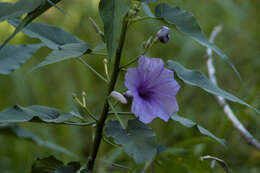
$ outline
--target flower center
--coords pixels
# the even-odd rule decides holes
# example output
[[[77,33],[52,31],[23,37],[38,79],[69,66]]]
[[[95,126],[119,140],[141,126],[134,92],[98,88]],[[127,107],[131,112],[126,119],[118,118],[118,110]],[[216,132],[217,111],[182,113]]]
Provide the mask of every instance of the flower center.
[[[152,94],[152,92],[148,90],[139,90],[139,92],[138,93],[141,98],[145,100],[149,100],[151,98]]]

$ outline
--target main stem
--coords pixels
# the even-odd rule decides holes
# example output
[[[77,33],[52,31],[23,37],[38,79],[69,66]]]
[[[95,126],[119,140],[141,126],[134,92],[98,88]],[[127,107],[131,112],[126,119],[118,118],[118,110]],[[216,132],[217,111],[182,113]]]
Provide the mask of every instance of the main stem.
[[[103,111],[99,120],[97,123],[96,131],[95,132],[95,137],[92,152],[87,165],[87,169],[90,171],[93,171],[94,166],[96,158],[100,145],[102,138],[103,129],[105,124],[105,121],[107,117],[109,110],[109,106],[107,98],[114,89],[117,79],[118,75],[120,71],[119,64],[120,66],[120,60],[121,56],[125,41],[128,22],[128,21],[124,20],[123,25],[121,32],[119,44],[116,52],[115,63],[113,67],[113,72],[108,87],[106,94],[106,99],[104,104]]]

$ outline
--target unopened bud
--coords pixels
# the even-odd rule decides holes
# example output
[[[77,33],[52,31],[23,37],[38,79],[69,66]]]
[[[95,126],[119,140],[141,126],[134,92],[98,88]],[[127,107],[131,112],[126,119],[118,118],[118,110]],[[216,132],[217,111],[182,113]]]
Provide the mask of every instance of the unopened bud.
[[[169,41],[170,37],[170,29],[168,27],[164,26],[163,25],[157,33],[157,36],[161,43],[167,43]]]
[[[132,96],[133,98],[133,95],[131,91],[129,90],[127,91],[126,91],[124,95],[127,97],[131,98]]]
[[[111,97],[117,100],[123,104],[127,104],[127,101],[125,97],[120,93],[116,91],[112,91],[110,95],[110,97]]]

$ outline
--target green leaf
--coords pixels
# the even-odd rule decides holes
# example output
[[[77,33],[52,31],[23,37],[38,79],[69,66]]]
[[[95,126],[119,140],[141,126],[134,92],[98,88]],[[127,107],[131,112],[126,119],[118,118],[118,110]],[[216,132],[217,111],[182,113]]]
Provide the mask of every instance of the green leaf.
[[[177,6],[173,6],[169,5],[166,3],[161,3],[156,6],[156,9],[155,16],[159,18],[163,18],[167,23],[175,25],[177,29],[186,34],[198,42],[202,45],[207,47],[213,50],[229,64],[233,69],[238,76],[240,79],[240,77],[239,73],[234,65],[227,55],[213,44],[209,42],[208,38],[205,35],[201,29],[200,25],[199,24],[193,15],[189,12],[184,10]]]
[[[142,5],[143,10],[146,15],[150,17],[155,18],[155,16],[151,10],[148,4],[143,2],[141,5]]]
[[[45,24],[44,24],[33,22],[34,23],[30,23],[26,28],[25,27],[22,31],[24,34],[32,38],[36,38],[41,40],[46,46],[52,49],[56,49],[56,50],[60,48],[60,46],[72,43],[84,43],[79,38],[72,34],[58,27]],[[17,19],[11,19],[7,21],[9,22],[9,23],[16,27],[20,25],[22,21]]]
[[[13,32],[4,42],[0,47],[0,51],[3,47],[5,47],[8,42],[13,39],[16,35],[17,34],[30,23],[36,18],[46,11],[50,8],[52,7],[52,5],[46,1],[44,2],[46,3],[37,8],[37,10],[35,10],[27,14],[26,16],[22,21],[16,28]],[[52,0],[53,3],[56,4],[62,0]]]
[[[107,135],[113,137],[115,141],[115,143],[122,145],[124,150],[129,156],[133,157],[137,164],[152,160],[157,153],[158,144],[155,143],[155,134],[150,127],[147,126],[138,120],[139,119],[128,120],[128,125],[126,129],[123,129],[118,121],[114,121],[110,120],[106,123],[105,131]]]
[[[41,5],[45,1],[43,0],[21,0],[16,3],[5,3],[1,2],[0,5],[0,22],[7,19],[7,18],[11,18],[18,17],[26,13],[32,12],[34,10]]]
[[[189,119],[182,117],[177,114],[175,114],[171,116],[171,119],[178,122],[179,123],[184,126],[190,128],[194,128],[200,132],[202,134],[212,138],[222,145],[226,147],[225,142],[224,140],[217,137],[207,130],[201,126]]]
[[[71,162],[66,165],[64,165],[64,163],[53,156],[48,156],[50,157],[42,158],[38,158],[34,163],[32,167],[31,173],[73,173],[77,172],[80,168],[80,163],[76,162]]]
[[[32,57],[32,56],[37,50],[43,46],[42,44],[33,44],[29,45],[9,45],[0,51],[0,74],[2,74],[6,75],[10,74],[23,65],[28,59]]]
[[[58,50],[54,50],[46,57],[47,58],[31,70],[35,70],[39,68],[44,66],[62,61],[73,58],[77,58],[81,56],[91,50],[89,44],[85,43],[70,43],[72,44],[68,44],[61,46],[60,46]]]
[[[200,72],[196,70],[191,70],[187,69],[176,61],[168,60],[168,67],[172,70],[173,70],[177,73],[178,77],[186,83],[190,85],[199,87],[208,92],[215,95],[220,96],[230,101],[239,103],[248,107],[254,110],[259,114],[260,114],[260,111],[252,106],[243,101],[237,97],[221,89],[210,81],[205,75]]]
[[[79,172],[81,173],[92,173],[86,169],[84,169]]]
[[[74,115],[71,113],[66,113],[62,115],[61,115],[60,111],[54,108],[51,108],[43,106],[35,105],[28,107],[24,107],[17,105],[14,106],[6,109],[0,112],[0,123],[15,123],[33,121],[38,121],[48,123],[63,123],[72,119]]]
[[[26,140],[33,142],[41,146],[46,147],[52,150],[60,152],[74,157],[78,157],[75,154],[69,151],[63,147],[51,142],[47,141],[45,141],[40,138],[30,131],[26,129],[13,124],[0,123],[0,134],[4,134],[5,135],[18,137],[18,138]]]
[[[144,3],[150,3],[158,1],[159,0],[137,0]]]
[[[129,10],[130,10],[131,4],[130,0],[101,0],[99,6],[99,11],[104,24],[104,32],[105,42],[106,42],[109,55],[110,59],[111,59],[115,56],[117,47],[118,47],[123,22]]]

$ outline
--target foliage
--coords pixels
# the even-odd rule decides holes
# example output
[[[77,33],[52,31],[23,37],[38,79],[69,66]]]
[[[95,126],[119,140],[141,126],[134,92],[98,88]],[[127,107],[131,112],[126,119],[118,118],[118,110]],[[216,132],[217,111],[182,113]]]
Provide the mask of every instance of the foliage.
[[[204,49],[193,44],[192,39],[212,50],[229,64],[239,78],[241,74],[252,78],[254,83],[258,82],[254,70],[250,73],[245,70],[239,72],[231,60],[234,56],[230,50],[222,50],[217,47],[227,48],[221,44],[217,46],[210,42],[202,30],[208,22],[211,27],[216,24],[204,16],[190,13],[198,5],[194,2],[178,2],[174,5],[171,1],[163,2],[155,0],[106,0],[82,2],[64,2],[60,0],[42,0],[32,3],[28,0],[21,0],[15,3],[0,2],[0,20],[7,28],[7,22],[16,28],[10,35],[1,40],[0,55],[0,73],[1,87],[7,92],[0,92],[0,108],[0,133],[8,137],[2,137],[6,142],[6,149],[11,140],[8,136],[31,141],[37,145],[33,147],[38,153],[32,154],[26,166],[27,172],[53,172],[66,173],[75,172],[79,173],[100,171],[107,172],[127,171],[132,172],[179,172],[212,172],[212,167],[206,162],[199,159],[204,155],[220,155],[219,164],[225,163],[225,171],[227,166],[239,172],[247,169],[251,172],[258,171],[257,162],[258,154],[250,154],[246,144],[237,146],[236,150],[244,153],[234,152],[232,147],[243,139],[232,137],[230,125],[225,118],[219,118],[222,114],[206,96],[192,88],[186,89],[185,84],[200,87],[205,91],[216,96],[221,96],[230,101],[242,104],[250,108],[234,106],[244,116],[243,120],[248,122],[248,126],[256,132],[259,123],[258,116],[253,116],[260,113],[257,107],[257,96],[259,89],[259,85],[234,94],[229,93],[227,88],[234,89],[235,85],[231,82],[227,67],[221,69],[222,79],[225,85],[216,86],[201,71],[187,69],[181,64],[193,66],[203,71],[202,63],[205,59],[196,62],[184,60],[190,55],[193,59],[203,55]],[[174,57],[173,49],[178,52],[180,59],[175,58],[167,61],[167,65],[170,70],[174,71],[182,88],[177,96],[180,111],[188,115],[196,115],[196,122],[175,114],[170,118],[185,127],[195,129],[195,131],[187,131],[171,121],[167,123],[156,120],[147,125],[137,119],[133,119],[134,114],[130,112],[131,98],[126,105],[119,104],[110,98],[110,92],[115,91],[126,92],[121,79],[128,67],[135,63],[141,55],[163,57]],[[185,37],[174,30],[174,35],[163,49],[155,35],[163,23],[189,36]],[[7,172],[21,170],[21,166],[15,158],[20,155],[5,154],[5,157],[12,160],[14,167],[8,166],[1,168],[4,162],[0,163],[0,172]],[[69,59],[73,61],[78,60],[101,79],[103,83],[90,76],[82,67],[75,64],[56,63]],[[241,162],[236,156],[243,158],[251,157],[250,166],[244,166],[240,170]],[[234,12],[237,5],[219,0],[219,4],[228,9],[234,6]],[[89,19],[93,28],[89,25],[85,30],[86,16],[93,16],[95,20]],[[253,59],[247,69],[256,68],[257,60]],[[126,154],[119,153],[111,147],[122,147]],[[34,70],[50,64],[56,64],[50,67],[35,72]],[[51,149],[38,151],[37,144]],[[35,80],[36,85],[24,84],[27,80]],[[17,145],[26,147],[30,145],[17,141]],[[234,61],[238,68],[244,68],[236,61],[244,61],[241,59]],[[50,151],[61,153],[56,159]],[[230,42],[241,47],[243,40],[239,42]],[[101,158],[108,158],[105,165],[101,163]],[[208,138],[198,137],[196,130]],[[239,83],[244,89],[248,81]],[[81,95],[73,94],[72,99],[68,99],[74,92],[79,93],[83,90]],[[222,172],[222,167],[215,167],[215,171]],[[50,138],[58,143],[48,142],[45,138]],[[34,72],[24,76],[24,70]],[[33,91],[34,87],[42,87],[42,90]],[[98,25],[103,22],[104,32]],[[33,57],[44,59],[41,63]],[[208,144],[213,139],[219,143]],[[247,53],[257,54],[256,49]],[[20,105],[40,104],[32,106],[20,106]],[[21,37],[20,31],[28,37]],[[88,159],[87,164],[79,163]],[[60,19],[59,15],[64,17],[65,22]],[[88,7],[83,11],[82,4]],[[220,23],[228,22],[221,18]],[[51,24],[42,24],[44,20]],[[67,113],[52,107],[58,107]],[[135,162],[131,161],[128,156],[132,157]],[[255,6],[247,2],[249,7]],[[211,114],[206,118],[201,116]],[[34,22],[35,18],[41,22]],[[207,12],[212,11],[201,8]],[[36,156],[38,159],[32,163]],[[50,134],[47,129],[52,129]],[[104,145],[102,140],[109,145]],[[99,12],[100,17],[95,16]],[[76,162],[70,162],[76,158]],[[77,10],[81,9],[82,14]],[[236,79],[231,80],[237,83]]]

